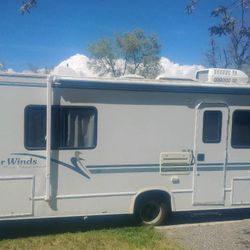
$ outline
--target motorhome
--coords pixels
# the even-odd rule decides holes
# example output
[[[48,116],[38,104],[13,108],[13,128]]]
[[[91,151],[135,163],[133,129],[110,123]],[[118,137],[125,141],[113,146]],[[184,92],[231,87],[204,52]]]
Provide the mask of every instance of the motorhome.
[[[242,71],[223,69],[209,69],[198,71],[194,80],[161,76],[154,80],[147,80],[131,76],[120,78],[83,78],[55,75],[0,73],[0,111],[1,115],[0,130],[0,220],[122,214],[135,214],[143,223],[157,225],[166,220],[170,211],[203,210],[250,207],[250,87],[247,76]]]

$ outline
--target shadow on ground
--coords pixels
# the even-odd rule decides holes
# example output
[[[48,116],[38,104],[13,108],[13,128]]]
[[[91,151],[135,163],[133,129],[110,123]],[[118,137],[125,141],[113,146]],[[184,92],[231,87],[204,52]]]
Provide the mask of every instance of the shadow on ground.
[[[189,212],[180,212],[173,214],[168,224],[171,225],[185,224],[206,223],[210,222],[229,221],[234,221],[239,220],[250,219],[250,209],[246,208],[248,209],[238,209],[218,210],[205,211]]]
[[[130,226],[134,226],[136,225],[135,221],[132,216],[118,215],[113,216],[93,216],[88,218],[78,217],[68,218],[44,219],[40,219],[8,221],[4,221],[0,222],[0,239],[7,239],[25,237],[46,235],[62,233],[73,232],[82,232],[86,231],[113,228],[117,228]]]
[[[0,240],[24,237],[36,236],[72,232],[81,232],[93,230],[97,230],[111,228],[118,228],[137,225],[132,216],[124,215],[117,215],[113,216],[95,216],[85,219],[81,217],[69,218],[45,219],[6,221],[0,221]],[[180,212],[173,214],[168,223],[168,225],[190,224],[195,223],[203,223],[221,221],[223,221],[250,219],[250,209],[236,209],[234,210],[206,212]]]

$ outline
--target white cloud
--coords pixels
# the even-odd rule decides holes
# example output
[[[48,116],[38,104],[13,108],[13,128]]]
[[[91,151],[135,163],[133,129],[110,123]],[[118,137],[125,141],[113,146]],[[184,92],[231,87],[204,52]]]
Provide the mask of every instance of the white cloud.
[[[15,73],[15,72],[12,68],[8,68],[8,69],[1,70],[1,69],[0,67],[0,72],[3,73]]]
[[[10,73],[15,73],[15,72],[12,68],[8,68],[5,72]]]
[[[0,72],[12,73],[16,72],[11,68],[7,68],[9,69],[5,68],[5,64],[0,62]]]
[[[48,74],[49,70],[50,69],[42,68],[36,68],[38,69],[30,70],[23,70],[22,73],[29,74]]]
[[[173,62],[168,59],[169,58],[162,57],[160,62],[163,69],[163,74],[169,77],[176,77],[193,78],[195,77],[195,73],[196,71],[204,68],[202,65],[181,65]]]
[[[98,75],[89,69],[88,64],[90,60],[87,56],[80,54],[76,54],[67,59],[63,61],[54,68],[53,73],[55,74],[67,76],[84,77],[94,77]],[[162,74],[168,77],[172,77],[181,78],[179,77],[188,78],[194,78],[196,71],[205,68],[201,65],[182,65],[173,62],[167,58],[162,57],[160,61],[163,70]],[[42,68],[37,70],[38,73],[45,73],[49,70]],[[117,65],[123,66],[124,63],[123,60],[118,60]],[[4,71],[6,72],[13,73],[16,72],[12,69],[8,69]],[[25,73],[32,73],[29,69],[22,72]],[[0,71],[1,69],[1,63],[0,65]]]
[[[90,77],[97,76],[96,74],[89,69],[87,64],[90,60],[87,56],[79,54],[77,54],[63,61],[57,66],[55,67],[54,72],[55,74],[64,75],[84,77]],[[173,62],[168,59],[169,58],[162,57],[160,61],[163,70],[162,74],[169,77],[179,77],[192,78],[195,76],[195,72],[200,69],[201,69],[205,68],[201,65],[181,65]],[[118,64],[122,65],[123,64],[121,60],[119,60]]]
[[[53,73],[61,75],[66,75],[84,77],[89,77],[96,76],[89,68],[87,64],[88,63],[90,59],[87,56],[79,54],[77,54],[63,61],[57,66],[54,69]]]

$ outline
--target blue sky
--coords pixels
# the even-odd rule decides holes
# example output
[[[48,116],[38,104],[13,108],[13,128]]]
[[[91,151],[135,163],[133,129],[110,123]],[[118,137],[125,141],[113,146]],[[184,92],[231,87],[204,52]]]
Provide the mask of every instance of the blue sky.
[[[18,10],[22,0],[10,0],[1,2],[0,17],[1,15],[0,30],[0,61],[4,61],[8,68],[12,68],[18,71],[27,68],[27,64],[31,64],[39,67],[48,67],[55,66],[63,60],[77,53],[88,55],[87,47],[92,42],[101,37],[109,36],[115,33],[120,33],[138,28],[142,28],[149,34],[157,34],[162,48],[162,55],[177,63],[184,64],[204,64],[204,54],[208,47],[209,40],[208,29],[212,22],[210,16],[210,12],[213,7],[222,3],[228,3],[229,0],[218,0],[209,1],[203,0],[199,5],[199,9],[190,16],[185,14],[184,10],[187,0],[75,0],[38,0],[38,6],[29,14],[21,15]]]

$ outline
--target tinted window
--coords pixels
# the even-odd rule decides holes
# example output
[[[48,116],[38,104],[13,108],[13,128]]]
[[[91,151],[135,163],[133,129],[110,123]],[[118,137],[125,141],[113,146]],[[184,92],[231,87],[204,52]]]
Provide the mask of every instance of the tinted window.
[[[27,148],[34,147],[39,148],[43,148],[45,145],[46,125],[46,119],[45,108],[43,107],[27,107],[25,111],[25,145]]]
[[[62,148],[91,148],[95,147],[96,141],[96,110],[92,108],[64,108],[60,110],[60,124],[58,124],[59,130],[60,139],[58,141],[60,142],[59,147]]]
[[[233,147],[238,148],[250,148],[250,111],[240,110],[236,110],[233,115],[232,130],[231,143]]]
[[[97,122],[97,112],[95,108],[83,107],[66,107],[52,106],[52,113],[51,144],[53,149],[88,149],[96,147]],[[29,149],[45,149],[46,145],[46,106],[28,106],[25,111],[25,147]]]
[[[221,133],[222,119],[222,115],[221,111],[206,111],[204,112],[203,123],[203,142],[206,143],[220,143],[221,139]]]

